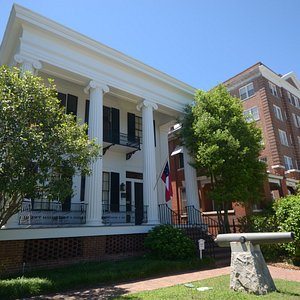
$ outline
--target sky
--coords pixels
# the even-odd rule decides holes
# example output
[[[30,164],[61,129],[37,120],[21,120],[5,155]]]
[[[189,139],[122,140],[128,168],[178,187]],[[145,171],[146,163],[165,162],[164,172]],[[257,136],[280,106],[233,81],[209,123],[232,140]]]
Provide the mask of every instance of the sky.
[[[254,64],[260,61],[277,73],[284,74],[293,71],[300,77],[300,0],[14,0],[0,0],[0,41],[2,39],[12,6],[14,2],[70,28],[95,40],[124,53],[184,82],[196,88],[207,90],[235,75]]]

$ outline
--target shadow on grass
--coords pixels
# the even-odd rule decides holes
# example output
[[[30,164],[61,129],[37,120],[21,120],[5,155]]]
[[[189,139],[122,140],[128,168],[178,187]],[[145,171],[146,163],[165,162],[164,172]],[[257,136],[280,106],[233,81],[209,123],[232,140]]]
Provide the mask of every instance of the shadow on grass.
[[[93,299],[96,300],[117,299],[121,299],[119,297],[128,293],[128,290],[121,288],[113,286],[104,286],[106,287],[101,287],[93,289],[86,289],[70,291],[67,291],[63,293],[57,293],[45,295],[41,295],[28,298],[22,298],[22,300],[34,300],[41,299],[50,300],[78,299],[89,300]],[[137,300],[141,298],[137,298],[139,297],[129,295],[129,298],[126,297],[126,299],[133,299]]]
[[[296,292],[297,293],[284,290],[278,289],[277,289],[277,293],[281,294],[283,296],[298,296],[300,300],[300,293]]]

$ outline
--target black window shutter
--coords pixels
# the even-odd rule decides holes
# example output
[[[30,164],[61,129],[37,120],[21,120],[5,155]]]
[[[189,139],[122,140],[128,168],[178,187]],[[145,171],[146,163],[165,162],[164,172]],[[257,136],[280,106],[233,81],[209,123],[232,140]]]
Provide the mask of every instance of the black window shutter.
[[[77,116],[77,111],[78,97],[74,96],[75,95],[68,94],[67,102],[67,106],[66,110],[67,114],[73,113],[72,114],[75,116]]]
[[[58,93],[57,97],[60,101],[60,105],[65,107],[66,105],[66,94],[60,93]]]
[[[103,106],[103,140],[106,142],[111,142],[111,132],[110,117],[110,113],[111,111],[109,107]]]
[[[89,122],[89,113],[90,101],[88,100],[86,100],[85,107],[85,117],[84,122],[88,124]]]
[[[153,120],[153,124],[154,136],[154,144],[156,148],[156,131],[155,120]]]
[[[111,212],[118,212],[119,210],[119,199],[120,189],[119,191],[120,183],[120,174],[118,173],[111,172],[111,178],[110,195],[111,195],[110,202],[110,208]]]
[[[83,202],[84,202],[85,198],[85,192],[86,178],[85,176],[81,176],[81,182],[80,197],[80,201]]]
[[[133,142],[135,142],[135,114],[131,113],[128,113],[127,128],[128,137],[128,141]]]
[[[112,142],[118,144],[119,144],[120,140],[120,114],[119,110],[115,108],[111,108],[112,121],[111,125],[112,129]]]

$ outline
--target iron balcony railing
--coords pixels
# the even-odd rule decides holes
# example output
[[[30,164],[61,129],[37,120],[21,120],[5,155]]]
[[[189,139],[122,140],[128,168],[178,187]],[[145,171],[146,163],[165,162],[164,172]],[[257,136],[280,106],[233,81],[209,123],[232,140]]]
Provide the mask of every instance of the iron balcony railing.
[[[87,204],[81,203],[72,203],[68,205],[64,206],[58,201],[33,201],[29,200],[23,201],[19,215],[19,225],[65,225],[86,224],[86,208]]]
[[[102,204],[103,211],[102,220],[103,218],[103,223],[106,225],[122,224],[133,225],[140,225],[144,223],[147,223],[147,206],[136,207],[131,205],[108,204],[104,204],[103,206]]]
[[[103,138],[104,142],[125,146],[137,149],[140,149],[141,139],[141,138],[137,136],[133,136],[123,133],[114,133],[110,134],[104,134]]]

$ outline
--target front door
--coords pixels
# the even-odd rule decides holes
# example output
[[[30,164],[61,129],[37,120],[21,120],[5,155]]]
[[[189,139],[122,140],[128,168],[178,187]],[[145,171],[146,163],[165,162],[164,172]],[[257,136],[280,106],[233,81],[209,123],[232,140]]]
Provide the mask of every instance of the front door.
[[[143,221],[144,215],[143,195],[143,184],[138,182],[135,182],[134,185],[135,203],[135,225],[141,225]]]

